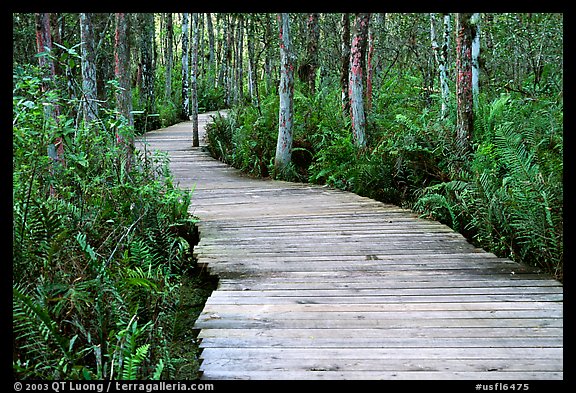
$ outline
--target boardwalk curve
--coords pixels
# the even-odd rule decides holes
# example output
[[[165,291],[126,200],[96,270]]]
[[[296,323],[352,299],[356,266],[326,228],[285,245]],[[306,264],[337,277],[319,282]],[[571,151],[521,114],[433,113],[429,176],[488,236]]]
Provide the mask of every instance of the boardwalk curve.
[[[531,272],[520,265],[474,247],[459,234],[437,222],[421,219],[409,211],[350,193],[314,185],[254,179],[210,157],[204,148],[191,148],[191,121],[144,134],[149,148],[169,152],[172,172],[182,188],[194,188],[192,210],[200,219],[200,243],[194,248],[199,262],[220,277],[219,286],[208,300],[194,327],[200,330],[203,379],[463,379],[522,380],[563,378],[563,287],[558,281]],[[209,113],[200,115],[200,137],[211,118]]]

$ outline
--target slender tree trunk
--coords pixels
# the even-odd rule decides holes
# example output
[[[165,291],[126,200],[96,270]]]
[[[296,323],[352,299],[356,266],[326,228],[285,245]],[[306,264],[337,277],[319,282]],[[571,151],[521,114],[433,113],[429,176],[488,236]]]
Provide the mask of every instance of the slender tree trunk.
[[[191,117],[193,129],[193,147],[199,147],[198,121],[198,91],[197,85],[198,63],[199,35],[199,22],[198,13],[192,13],[192,28],[193,32],[192,49],[191,83]]]
[[[141,60],[141,83],[140,87],[141,91],[140,100],[141,104],[144,109],[144,116],[148,117],[149,114],[154,113],[155,109],[154,80],[155,76],[154,63],[154,50],[155,28],[154,13],[139,13],[139,24],[140,28],[139,41]],[[145,121],[146,132],[149,127],[154,127]]]
[[[181,118],[187,120],[189,119],[190,113],[190,88],[189,84],[190,80],[189,69],[189,47],[188,43],[189,39],[189,15],[187,12],[182,14],[183,19],[182,24],[182,107]]]
[[[386,17],[386,13],[377,13],[374,20],[375,25],[374,32],[375,38],[373,60],[372,60],[374,72],[375,75],[379,75],[382,71],[383,67],[382,54],[384,51],[383,45],[385,38]]]
[[[83,96],[82,98],[85,124],[88,124],[95,120],[98,116],[97,93],[96,64],[96,58],[94,44],[94,39],[92,17],[92,13],[80,13],[81,52],[82,54],[81,63]]]
[[[226,106],[229,107],[231,106],[233,97],[233,87],[234,89],[233,80],[233,71],[232,73],[233,65],[233,47],[234,21],[234,17],[228,14],[225,20],[225,29],[226,33],[225,38],[226,42],[225,53],[225,60],[224,64],[225,68],[224,82],[225,84]]]
[[[456,79],[457,115],[457,141],[463,156],[470,150],[470,141],[472,137],[473,127],[473,104],[472,81],[472,44],[473,30],[470,21],[472,14],[468,13],[458,13],[456,18],[457,26],[457,30]]]
[[[236,36],[235,63],[235,78],[234,101],[235,104],[239,104],[243,97],[243,35],[244,25],[243,18],[242,14],[237,16],[237,32]]]
[[[311,94],[314,94],[316,89],[315,82],[316,76],[316,72],[319,66],[318,59],[318,47],[320,34],[319,21],[319,13],[309,13],[307,21],[307,31],[308,35],[307,40],[307,59],[305,63],[307,67],[305,78],[308,88]]]
[[[198,48],[197,81],[202,79],[206,73],[206,64],[204,51],[205,47],[204,42],[205,27],[204,18],[204,13],[198,13],[198,24],[199,44]]]
[[[57,58],[61,55],[61,48],[54,44],[62,45],[62,38],[64,26],[64,19],[62,13],[50,13],[51,38],[52,44],[52,55]],[[62,75],[63,71],[60,64],[57,61],[54,65],[56,75]]]
[[[343,13],[341,21],[342,25],[341,36],[341,74],[340,78],[341,86],[341,98],[343,113],[348,116],[350,109],[350,102],[348,94],[349,86],[350,52],[351,54],[350,43],[350,17],[349,13]]]
[[[209,58],[208,63],[209,61],[208,70],[208,85],[210,88],[214,87],[215,72],[216,68],[215,49],[215,43],[214,30],[212,20],[212,14],[207,12],[206,17],[206,25],[208,37],[209,45]]]
[[[55,79],[55,71],[54,64],[49,56],[52,49],[52,40],[50,28],[50,14],[46,13],[35,13],[36,38],[38,57],[40,67],[47,69],[47,75],[46,79],[51,80]],[[47,154],[52,160],[52,165],[50,172],[54,175],[54,169],[58,164],[63,163],[64,146],[62,137],[56,137],[53,144],[48,145]],[[52,106],[47,106],[44,106],[44,113],[45,119],[53,121],[56,128],[59,123],[58,119],[59,109],[58,105]],[[48,82],[43,82],[41,86],[42,91],[47,92],[50,88]],[[52,184],[49,188],[49,195],[55,198],[56,192]]]
[[[375,39],[373,30],[374,30],[372,26],[369,26],[368,33],[368,51],[367,55],[366,76],[366,111],[369,112],[372,107],[372,98],[373,76],[374,72],[373,65],[373,61],[375,46]]]
[[[50,27],[50,13],[35,13],[36,38],[39,66],[47,69],[48,79],[52,80],[55,75],[55,70],[53,61],[49,56],[52,50],[52,39]],[[43,82],[42,87],[42,91],[48,91],[48,85]]]
[[[166,13],[166,36],[165,59],[166,64],[165,73],[165,101],[171,101],[172,97],[172,79],[173,57],[173,20],[172,13]]]
[[[274,87],[272,71],[273,71],[272,62],[272,42],[276,42],[273,40],[272,25],[272,18],[269,14],[265,14],[265,51],[264,49],[265,57],[264,67],[266,86],[266,94],[270,94]]]
[[[479,76],[480,68],[479,64],[480,50],[480,24],[481,20],[480,13],[474,13],[471,18],[472,30],[472,48],[471,52],[472,60],[472,89],[474,109],[478,108],[479,88]]]
[[[133,127],[134,123],[132,111],[130,76],[129,68],[130,64],[130,53],[128,45],[128,30],[126,14],[122,13],[116,13],[115,50],[115,77],[119,85],[119,89],[116,93],[116,104],[119,115],[126,119],[128,127]],[[121,130],[116,130],[116,137],[118,144],[124,146],[128,165],[131,163],[134,143],[133,137]]]
[[[360,149],[366,147],[365,123],[366,125],[363,95],[363,59],[366,46],[368,26],[370,14],[363,13],[359,13],[355,15],[354,30],[354,34],[352,39],[350,60],[349,87],[350,111],[353,135],[355,143]]]
[[[451,37],[452,33],[451,22],[451,18],[449,13],[444,13],[443,15],[444,37],[442,50],[442,54],[445,59],[447,78],[449,77],[449,70],[448,65],[451,64],[452,59],[451,55]]]
[[[249,63],[248,62],[249,68],[249,92],[252,104],[260,110],[259,102],[258,85],[257,77],[256,72],[255,49],[255,40],[254,33],[255,27],[253,18],[248,18],[247,23],[247,40]]]
[[[289,17],[289,13],[278,14],[280,46],[281,72],[279,91],[279,128],[275,159],[275,165],[276,173],[280,174],[284,172],[291,161],[292,145],[293,104],[294,84],[294,57],[291,46]]]
[[[219,70],[217,82],[217,86],[221,87],[224,86],[225,88],[225,76],[227,65],[226,66],[227,46],[228,41],[227,38],[227,21],[228,17],[227,14],[218,14],[218,17],[219,25],[222,25],[222,39],[218,41],[220,42],[218,51],[219,55]]]
[[[435,58],[438,65],[440,85],[441,89],[441,115],[444,119],[448,114],[449,94],[449,90],[447,78],[447,55],[448,49],[446,39],[446,34],[444,34],[444,41],[441,47],[438,45],[436,35],[436,16],[434,13],[430,13],[431,31],[431,43]],[[446,21],[444,25],[446,27]],[[447,13],[444,18],[448,15]]]

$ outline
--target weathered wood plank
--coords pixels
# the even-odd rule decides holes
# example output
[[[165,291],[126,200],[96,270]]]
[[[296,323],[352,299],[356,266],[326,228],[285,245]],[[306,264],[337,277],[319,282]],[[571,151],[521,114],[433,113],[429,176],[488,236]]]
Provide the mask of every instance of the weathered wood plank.
[[[234,328],[243,329],[335,329],[339,330],[343,329],[378,328],[384,330],[392,329],[421,328],[440,328],[445,327],[452,328],[456,327],[467,328],[485,327],[490,328],[534,328],[563,327],[563,320],[558,318],[549,319],[535,318],[514,318],[504,319],[486,318],[468,319],[464,318],[458,319],[453,318],[435,319],[382,319],[376,320],[372,319],[364,320],[355,319],[349,320],[331,319],[329,314],[320,319],[309,320],[301,319],[272,319],[220,318],[220,314],[215,314],[211,320],[197,321],[194,328],[203,329],[230,329]]]
[[[559,337],[562,333],[562,327],[472,327],[468,328],[460,327],[444,327],[428,328],[408,327],[396,329],[388,329],[384,332],[378,328],[346,328],[338,331],[338,337],[342,339],[350,339],[361,337],[368,339],[373,338],[380,338],[384,335],[389,338],[422,337],[447,338],[508,337],[518,337],[522,338],[537,337]],[[297,339],[314,337],[319,338],[333,337],[335,332],[331,329],[313,328],[304,329],[290,328],[260,329],[256,328],[248,329],[202,329],[197,336],[202,339],[206,338],[237,337],[241,338],[268,337],[280,338],[285,337]]]
[[[202,353],[204,360],[227,359],[324,359],[328,360],[339,359],[363,359],[368,360],[391,359],[403,360],[416,359],[503,359],[529,359],[536,362],[540,359],[555,360],[561,362],[563,358],[563,348],[478,348],[472,351],[468,348],[423,348],[417,351],[412,348],[285,348],[281,347],[271,348],[255,348],[214,348],[210,350],[205,349]],[[496,374],[492,377],[497,378]]]
[[[361,337],[349,338],[331,337],[327,338],[310,336],[297,338],[283,337],[279,338],[271,337],[242,338],[236,337],[231,338],[227,337],[203,338],[200,344],[201,348],[227,348],[231,346],[238,348],[275,348],[279,347],[292,348],[350,348],[354,349],[365,348],[413,348],[419,350],[425,348],[535,348],[562,348],[563,340],[556,337],[468,337],[461,338],[443,337],[375,337],[367,338]]]
[[[352,380],[454,380],[458,379],[469,380],[510,380],[514,381],[563,379],[563,372],[542,371],[510,372],[505,371],[495,372],[465,372],[445,370],[441,372],[411,371],[394,371],[390,372],[377,370],[365,371],[325,371],[321,369],[314,369],[301,371],[293,370],[251,371],[233,371],[214,369],[216,370],[204,375],[203,379],[210,380],[232,379],[241,380],[300,380],[304,379],[327,380],[343,379]]]

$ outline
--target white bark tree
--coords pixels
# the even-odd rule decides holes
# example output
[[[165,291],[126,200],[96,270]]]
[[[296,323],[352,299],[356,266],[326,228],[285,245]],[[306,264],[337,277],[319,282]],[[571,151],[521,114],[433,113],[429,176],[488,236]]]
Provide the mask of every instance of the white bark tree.
[[[340,72],[341,94],[341,100],[343,113],[346,115],[350,112],[350,101],[348,95],[349,85],[350,55],[350,22],[349,13],[343,13],[341,20],[341,68]]]
[[[190,80],[189,67],[189,13],[183,13],[182,28],[182,113],[181,118],[188,120],[190,113],[190,88],[189,84]]]
[[[191,82],[191,117],[193,128],[193,147],[199,147],[198,121],[198,98],[197,85],[198,63],[199,37],[199,20],[198,13],[192,13],[192,33],[193,31],[192,47]]]
[[[363,92],[363,60],[367,39],[370,13],[356,13],[353,29],[353,36],[351,46],[350,63],[349,86],[350,111],[353,135],[355,143],[359,148],[363,148],[367,145],[365,129],[366,122]]]
[[[165,13],[166,27],[166,36],[165,59],[166,63],[165,74],[165,101],[171,101],[172,97],[172,78],[173,56],[173,20],[172,13]]]
[[[444,14],[444,41],[440,47],[436,37],[436,16],[434,13],[430,13],[431,31],[431,41],[436,61],[438,65],[441,90],[441,115],[444,119],[448,115],[449,91],[447,72],[447,58],[449,41],[450,19],[449,14]]]
[[[481,20],[480,13],[474,13],[471,18],[470,22],[472,26],[472,70],[472,88],[473,100],[474,108],[477,108],[478,104],[479,88],[479,75],[480,67],[479,63],[480,49],[480,22]]]
[[[279,28],[280,48],[281,70],[279,92],[279,128],[275,159],[275,165],[276,173],[283,173],[291,162],[292,144],[293,106],[294,82],[294,67],[295,61],[291,46],[289,17],[289,13],[280,13],[278,16]]]

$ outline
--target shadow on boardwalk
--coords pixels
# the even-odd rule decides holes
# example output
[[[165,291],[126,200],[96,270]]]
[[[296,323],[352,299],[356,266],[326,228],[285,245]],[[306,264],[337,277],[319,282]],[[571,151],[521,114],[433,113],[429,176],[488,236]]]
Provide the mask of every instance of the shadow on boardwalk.
[[[200,218],[200,243],[195,249],[199,262],[221,278],[218,289],[212,293],[194,327],[200,330],[203,379],[414,379],[523,380],[563,378],[563,287],[558,281],[526,271],[521,265],[474,247],[459,234],[437,222],[421,219],[409,211],[350,193],[319,186],[250,178],[209,156],[203,148],[191,148],[192,133],[191,122],[185,122],[144,135],[151,148],[169,152],[173,174],[182,187],[194,188],[192,212]],[[211,118],[209,113],[200,116],[201,141],[206,122]]]

